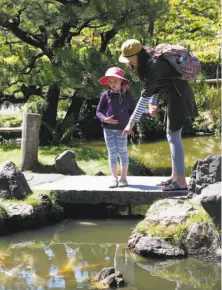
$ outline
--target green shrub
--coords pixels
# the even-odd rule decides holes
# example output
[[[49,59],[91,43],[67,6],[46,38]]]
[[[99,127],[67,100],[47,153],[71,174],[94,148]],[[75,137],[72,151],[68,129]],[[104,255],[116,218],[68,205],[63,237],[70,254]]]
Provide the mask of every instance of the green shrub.
[[[0,116],[0,127],[20,127],[22,124],[22,116],[18,114],[14,115],[4,115]]]
[[[208,130],[217,133],[220,131],[221,123],[221,88],[217,88],[215,85],[211,85],[207,84],[203,79],[203,81],[198,83],[194,82],[192,85],[195,95],[195,99],[197,104],[198,110],[198,116],[193,123],[193,128],[197,130],[204,130],[204,131]]]

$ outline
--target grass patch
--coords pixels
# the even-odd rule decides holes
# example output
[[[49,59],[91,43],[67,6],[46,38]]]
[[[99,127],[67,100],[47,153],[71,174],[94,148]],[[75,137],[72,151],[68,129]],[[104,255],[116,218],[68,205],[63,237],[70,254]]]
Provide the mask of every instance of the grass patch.
[[[40,205],[40,199],[37,195],[33,194],[29,196],[25,199],[25,203],[26,203],[33,206],[34,207],[36,207]]]
[[[166,239],[169,239],[173,244],[178,245],[186,236],[191,225],[196,223],[203,222],[208,222],[213,223],[211,218],[207,212],[202,208],[198,206],[195,207],[198,207],[198,213],[194,213],[185,221],[181,223],[179,223],[175,225],[169,225],[165,226],[160,224],[152,224],[145,220],[141,221],[136,227],[134,231],[135,232],[150,236],[151,237],[158,237]],[[204,239],[206,237],[204,233],[200,237]]]
[[[45,173],[52,173],[56,172],[54,164],[56,156],[66,150],[71,150],[75,152],[77,162],[80,168],[88,175],[93,175],[99,171],[101,171],[110,176],[110,171],[108,163],[108,155],[107,150],[103,141],[99,142],[92,142],[88,141],[83,144],[64,145],[56,146],[47,146],[39,147],[38,164],[32,170],[32,172]],[[171,159],[169,146],[166,140],[162,141],[154,142],[144,144],[128,146],[130,158],[129,167],[129,175],[145,175],[146,171],[145,166],[151,169],[156,176],[169,176],[171,173]],[[204,158],[210,155],[221,154],[221,143],[219,138],[211,137],[206,137],[184,138],[183,143],[185,152],[186,174],[188,177],[191,172],[191,168],[198,159]],[[21,159],[21,154],[20,145],[6,143],[0,145],[0,163],[10,160],[14,162],[19,167]]]
[[[83,147],[75,146],[77,147],[57,146],[46,146],[42,147],[39,147],[38,162],[35,167],[30,171],[40,173],[56,173],[55,164],[55,159],[57,155],[66,150],[71,150],[75,152],[77,162],[79,167],[88,175],[95,175],[98,171],[102,171],[105,175],[110,175],[110,170],[108,162],[108,154],[106,149]],[[19,167],[21,158],[21,152],[20,145],[16,144],[2,144],[0,148],[0,163],[10,160],[15,163],[15,165]],[[134,158],[130,157],[129,168],[129,175],[145,175],[146,170],[142,162]],[[120,167],[119,172],[120,174]]]
[[[5,204],[28,204],[33,206],[34,207],[39,206],[41,200],[39,196],[40,193],[49,195],[50,196],[51,191],[44,190],[44,192],[41,190],[36,190],[31,193],[33,194],[28,195],[25,199],[21,200],[13,199],[6,199],[2,202]]]
[[[5,199],[0,206],[0,217],[4,215],[7,215],[7,211],[6,211],[5,207],[10,204],[18,204],[30,205],[34,207],[38,207],[40,205],[41,199],[39,196],[39,194],[44,194],[48,195],[52,203],[53,208],[53,212],[54,211],[58,213],[63,211],[63,209],[57,202],[56,196],[54,195],[52,191],[48,190],[34,190],[33,193],[28,196],[23,200],[9,199]]]
[[[24,204],[33,205],[31,206],[35,207],[40,205],[40,199],[37,194],[38,193],[33,193],[29,195],[23,200],[11,199],[5,199],[3,202],[3,204],[7,205],[10,204]]]

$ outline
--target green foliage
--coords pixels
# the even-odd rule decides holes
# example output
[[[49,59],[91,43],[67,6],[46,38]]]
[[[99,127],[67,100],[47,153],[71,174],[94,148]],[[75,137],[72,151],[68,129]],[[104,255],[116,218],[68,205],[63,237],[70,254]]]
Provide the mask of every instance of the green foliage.
[[[0,127],[21,127],[22,123],[22,119],[21,115],[17,114],[18,115],[0,115]]]
[[[12,199],[8,199],[3,201],[3,205],[7,206],[9,204],[26,204],[30,205],[34,207],[36,207],[40,205],[40,197],[38,196],[38,192],[36,191],[37,192],[33,192],[29,195],[23,200]]]
[[[101,92],[104,88],[98,84],[98,80],[105,72],[108,67],[118,65],[126,70],[126,77],[130,78],[132,91],[138,99],[140,93],[140,86],[135,82],[135,77],[130,74],[124,65],[117,62],[122,42],[128,38],[136,38],[145,44],[155,45],[162,42],[180,43],[190,48],[200,59],[207,77],[215,77],[216,69],[220,63],[219,50],[219,37],[220,25],[218,1],[168,0],[137,1],[131,0],[99,0],[94,0],[77,5],[75,1],[68,1],[20,0],[16,1],[8,0],[2,0],[0,4],[0,43],[0,64],[2,69],[0,79],[0,104],[6,101],[14,103],[25,103],[24,109],[29,112],[40,113],[43,117],[43,126],[48,129],[44,131],[50,136],[46,143],[67,143],[75,137],[82,137],[84,125],[95,121],[95,108]],[[159,137],[163,130],[159,117],[154,120],[147,119],[141,122],[136,136],[145,136],[148,140],[150,136]],[[56,94],[54,97],[55,103],[49,98],[50,89],[54,84],[58,89],[58,104]],[[80,98],[81,102],[76,112],[71,112],[70,107],[74,108]],[[211,109],[215,123],[218,123],[218,113]],[[214,104],[214,100],[210,99],[210,104]],[[66,115],[67,110],[72,117]],[[210,92],[207,96],[212,96],[212,92]],[[216,103],[210,107],[216,107]]]
[[[155,38],[157,43],[165,42],[174,43],[179,43],[189,48],[196,56],[200,58],[201,62],[208,63],[218,63],[220,36],[220,5],[219,1],[209,0],[210,1],[202,0],[171,0],[169,13],[167,13],[156,21],[155,32]]]
[[[45,108],[47,103],[46,102],[44,99],[38,96],[34,96],[30,97],[23,107],[22,110],[28,113],[34,113],[42,115],[43,112]]]
[[[214,86],[208,84],[203,80],[204,81],[198,83],[199,82],[193,82],[192,86],[195,94],[195,98],[197,105],[199,114],[198,116],[193,123],[193,128],[197,130],[210,131],[215,131],[217,134],[220,133],[221,123],[221,88],[218,88]]]

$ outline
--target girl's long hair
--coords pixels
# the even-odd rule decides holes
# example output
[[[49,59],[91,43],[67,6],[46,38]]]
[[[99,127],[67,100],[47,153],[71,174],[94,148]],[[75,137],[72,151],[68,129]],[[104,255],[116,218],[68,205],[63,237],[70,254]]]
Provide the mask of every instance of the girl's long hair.
[[[143,47],[139,53],[138,54],[138,68],[137,66],[138,76],[140,81],[144,81],[145,79],[148,67],[149,60],[153,59],[154,58],[155,50],[152,48],[147,46],[143,46]]]

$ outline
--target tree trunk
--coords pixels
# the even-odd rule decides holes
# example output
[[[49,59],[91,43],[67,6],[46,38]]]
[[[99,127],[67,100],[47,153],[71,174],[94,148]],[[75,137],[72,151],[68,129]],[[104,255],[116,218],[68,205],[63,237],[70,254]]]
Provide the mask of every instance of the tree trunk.
[[[72,99],[70,106],[62,123],[68,118],[71,116],[69,115],[73,115],[73,120],[77,120],[84,100],[84,98],[80,96],[78,96],[78,92],[77,91],[73,94]]]
[[[79,116],[80,111],[83,103],[83,98],[80,96],[78,96],[77,90],[72,97],[72,100],[65,117],[64,118],[61,124],[59,125],[58,130],[59,136],[62,136],[68,128],[78,122]]]
[[[60,87],[56,84],[52,84],[49,88],[48,94],[47,97],[47,105],[42,117],[42,122],[40,132],[40,145],[48,145],[52,144],[55,140],[56,130],[56,121],[58,104],[60,92]]]
[[[149,16],[149,19],[148,32],[149,33],[151,37],[153,37],[154,31],[154,19],[156,19],[152,16]]]

